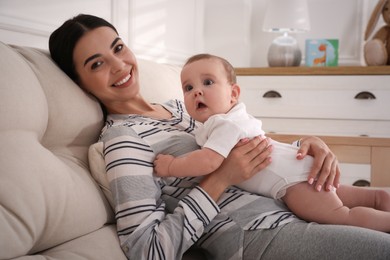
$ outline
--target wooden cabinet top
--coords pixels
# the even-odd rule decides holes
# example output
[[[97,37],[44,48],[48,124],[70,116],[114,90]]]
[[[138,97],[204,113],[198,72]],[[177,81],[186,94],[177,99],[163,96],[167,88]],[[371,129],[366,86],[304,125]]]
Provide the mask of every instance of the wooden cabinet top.
[[[297,67],[257,67],[235,68],[237,76],[287,76],[310,75],[390,75],[390,66],[350,66],[328,67],[313,67],[299,66]]]
[[[367,146],[386,147],[390,147],[390,138],[373,137],[369,137],[355,136],[356,137],[348,136],[317,136],[322,139],[325,143],[333,145],[338,145],[361,146]],[[306,135],[287,134],[283,134],[267,133],[266,135],[280,142],[291,143],[305,136]]]

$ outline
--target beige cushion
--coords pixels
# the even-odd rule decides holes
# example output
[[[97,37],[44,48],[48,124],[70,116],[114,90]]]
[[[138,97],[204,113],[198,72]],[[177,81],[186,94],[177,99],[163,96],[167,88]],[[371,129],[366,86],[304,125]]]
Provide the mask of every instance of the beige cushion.
[[[159,103],[164,102],[170,99],[175,98],[182,100],[182,93],[180,79],[180,75],[181,67],[167,64],[160,64],[152,61],[142,60],[138,60],[138,64],[140,68],[140,82],[142,95],[150,101]],[[89,149],[89,162],[92,176],[96,180],[113,209],[114,209],[113,200],[108,181],[106,177],[105,164],[103,154],[103,142],[99,142],[92,145]]]
[[[82,91],[54,65],[48,55],[37,50],[28,48],[14,48],[0,43],[0,122],[0,160],[1,170],[0,193],[0,259],[7,259],[41,251],[85,235],[101,228],[108,223],[113,222],[113,213],[99,188],[93,180],[89,172],[87,155],[89,146],[97,140],[103,122],[101,110],[97,102]]]
[[[37,255],[31,256],[20,257],[13,260],[54,260],[126,260],[126,256],[124,255],[120,246],[118,237],[116,233],[116,229],[114,225],[106,226],[94,232],[85,235],[77,239],[71,240],[65,243],[41,252]]]
[[[152,102],[161,103],[174,98],[182,100],[182,91],[180,77],[181,67],[176,65],[165,64],[157,63],[156,62],[139,59],[138,61],[141,91],[142,95],[149,101]]]

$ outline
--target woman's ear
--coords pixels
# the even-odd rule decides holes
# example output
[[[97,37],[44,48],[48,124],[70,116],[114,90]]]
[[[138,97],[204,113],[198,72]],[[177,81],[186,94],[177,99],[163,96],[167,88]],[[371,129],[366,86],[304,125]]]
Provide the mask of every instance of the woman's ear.
[[[231,102],[233,103],[237,103],[240,95],[240,89],[239,85],[235,84],[232,85],[232,89],[231,98],[232,96]]]

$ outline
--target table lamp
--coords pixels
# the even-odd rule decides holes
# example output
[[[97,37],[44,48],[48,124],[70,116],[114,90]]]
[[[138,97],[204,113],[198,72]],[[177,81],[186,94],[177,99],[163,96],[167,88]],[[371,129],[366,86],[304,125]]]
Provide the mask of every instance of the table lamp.
[[[263,29],[264,31],[271,32],[282,33],[282,35],[274,39],[268,50],[268,63],[270,67],[275,67],[298,66],[300,65],[302,57],[301,50],[300,50],[296,39],[292,37],[289,33],[306,32],[310,30],[310,24],[309,20],[307,0],[269,0],[264,20]]]

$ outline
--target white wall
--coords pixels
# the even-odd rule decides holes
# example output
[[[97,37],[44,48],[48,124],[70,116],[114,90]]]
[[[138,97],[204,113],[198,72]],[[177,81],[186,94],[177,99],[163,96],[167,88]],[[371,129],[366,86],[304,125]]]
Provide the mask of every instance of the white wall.
[[[144,58],[164,62],[182,63],[191,54],[203,51],[203,33],[204,9],[203,0],[132,0],[130,5],[129,12],[129,45],[138,56]]]
[[[237,66],[248,66],[249,64],[251,53],[251,23],[252,1],[256,2],[257,0],[210,0],[205,2],[204,51],[225,57],[233,64]]]
[[[205,46],[207,51],[211,51],[226,57],[237,67],[261,67],[268,66],[267,61],[267,54],[268,48],[274,38],[278,36],[276,33],[262,32],[262,26],[268,1],[273,0],[254,0],[248,1],[233,0],[229,1],[217,0],[206,1]],[[308,0],[309,12],[311,27],[311,31],[307,33],[295,34],[303,54],[305,49],[305,39],[328,38],[335,38],[339,39],[339,65],[364,65],[363,52],[363,37],[368,19],[377,1],[373,0]],[[382,17],[377,27],[383,25]]]
[[[80,13],[85,13],[97,15],[113,23],[124,40],[138,57],[160,61],[180,64],[190,55],[203,50],[203,9],[204,11],[203,0],[81,0],[0,0],[0,41],[13,44],[29,46],[46,49],[48,40],[51,33],[66,20]]]
[[[67,19],[82,12],[89,12],[102,17],[112,22],[112,18],[116,1],[102,0],[85,0],[81,1],[73,0],[62,1],[58,0],[0,0],[0,40],[9,43],[24,45],[47,49],[47,43],[50,33]]]
[[[67,19],[79,13],[88,13],[100,16],[113,23],[117,28],[122,37],[139,57],[165,62],[180,64],[190,55],[201,52],[208,52],[223,56],[230,60],[236,67],[267,66],[266,58],[268,47],[276,35],[261,31],[267,2],[273,0],[81,0],[0,0],[0,40],[7,43],[32,46],[46,49],[49,34]],[[308,0],[311,23],[311,31],[307,33],[296,35],[302,51],[304,48],[304,40],[310,38],[338,38],[340,42],[339,65],[358,65],[363,64],[363,36],[368,18],[377,2],[376,0]],[[382,17],[377,28],[383,24]]]

